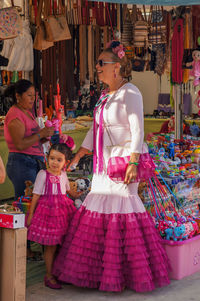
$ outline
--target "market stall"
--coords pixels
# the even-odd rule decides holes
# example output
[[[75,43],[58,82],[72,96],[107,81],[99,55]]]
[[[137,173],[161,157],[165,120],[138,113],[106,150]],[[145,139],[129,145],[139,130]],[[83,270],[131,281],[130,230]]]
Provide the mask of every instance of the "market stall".
[[[175,128],[167,135],[162,135],[151,134],[148,141],[149,151],[156,165],[159,176],[147,184],[141,192],[145,204],[155,219],[155,226],[161,229],[161,236],[165,238],[166,248],[171,261],[173,258],[172,246],[177,247],[182,246],[183,253],[188,252],[186,245],[194,247],[196,253],[199,247],[199,226],[198,221],[199,213],[197,193],[199,173],[199,160],[198,156],[200,131],[196,130],[200,123],[198,115],[199,103],[199,82],[194,84],[194,79],[189,77],[189,70],[186,65],[191,58],[189,54],[198,47],[199,27],[195,27],[199,21],[196,11],[197,7],[192,7],[199,2],[194,0],[188,5],[185,0],[169,1],[145,1],[120,0],[100,2],[95,1],[69,2],[65,8],[56,1],[50,2],[54,5],[45,8],[47,1],[30,1],[25,8],[23,1],[18,0],[22,7],[21,18],[25,21],[23,28],[27,35],[24,41],[30,41],[27,46],[28,67],[19,57],[16,62],[22,65],[14,65],[13,57],[19,52],[19,41],[15,40],[16,47],[11,57],[11,37],[7,42],[1,43],[1,54],[3,58],[0,73],[0,115],[5,115],[12,104],[10,99],[4,97],[3,92],[7,85],[27,76],[33,80],[37,88],[36,105],[33,113],[43,121],[57,117],[60,122],[60,130],[72,136],[76,144],[76,150],[80,146],[88,129],[92,122],[92,112],[102,87],[98,81],[94,72],[95,62],[99,54],[109,40],[117,37],[121,39],[132,62],[133,74],[132,82],[137,84],[144,95],[145,121],[145,137],[150,133],[159,132],[163,124],[175,113]],[[39,25],[44,24],[44,17],[48,18],[54,14],[59,14],[60,10],[65,18],[65,36],[46,39],[42,45],[37,41],[38,29]],[[191,258],[195,260],[195,268],[190,268],[193,263],[187,262],[190,272],[184,271],[177,265],[172,278],[179,279],[200,269],[195,254],[191,253]],[[0,200],[8,199],[13,197],[13,189],[8,179],[1,187]],[[184,136],[182,140],[174,142],[174,138],[181,138],[183,127],[183,117],[190,126],[195,122],[196,128],[191,129],[190,136]],[[176,233],[177,221],[173,213],[176,212],[181,225],[193,227],[179,235]],[[0,153],[6,164],[8,151],[3,137],[0,139]],[[181,185],[189,185],[186,198],[180,194]],[[174,52],[170,60],[172,49],[181,49],[181,55]],[[181,31],[181,44],[175,43]],[[179,251],[176,250],[176,261],[180,260]],[[185,145],[184,155],[180,155],[182,146]],[[152,182],[157,190],[152,191],[150,187]],[[184,27],[181,22],[182,18],[186,21]],[[184,97],[187,108],[184,112]],[[155,213],[159,209],[160,219]],[[0,117],[2,127],[4,117]],[[182,61],[185,53],[187,59]],[[191,200],[195,193],[196,199]],[[30,33],[34,36],[30,40]]]

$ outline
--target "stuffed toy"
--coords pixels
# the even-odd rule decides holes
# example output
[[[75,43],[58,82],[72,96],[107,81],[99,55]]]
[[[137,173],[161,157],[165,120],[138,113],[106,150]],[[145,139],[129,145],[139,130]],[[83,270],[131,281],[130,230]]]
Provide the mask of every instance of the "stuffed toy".
[[[30,196],[31,198],[33,189],[33,184],[30,180],[26,180],[28,181],[25,181],[25,186],[26,186],[24,191],[24,195],[26,196]]]
[[[71,190],[75,192],[77,192],[77,183],[74,181],[69,181],[70,189]]]
[[[186,63],[187,68],[188,67],[192,66],[192,69],[190,71],[190,76],[194,77],[193,83],[194,87],[198,86],[200,83],[200,78],[199,80],[200,76],[200,45],[197,49],[193,50],[192,55],[193,61],[191,62]]]
[[[80,179],[76,179],[75,181],[77,184],[77,192],[83,191],[81,192],[83,192],[80,197],[79,197],[82,202],[84,201],[86,197],[90,190],[90,185],[91,183],[89,179],[85,178],[78,178]]]
[[[192,136],[198,137],[200,132],[200,129],[198,125],[197,125],[194,121],[192,125],[190,125],[190,132]]]
[[[80,198],[74,199],[74,204],[77,209],[79,209],[81,206],[83,201],[81,199],[82,195],[81,194]],[[77,192],[78,188],[77,190],[77,182],[75,181],[69,181],[70,186],[70,190],[75,191],[73,192]]]

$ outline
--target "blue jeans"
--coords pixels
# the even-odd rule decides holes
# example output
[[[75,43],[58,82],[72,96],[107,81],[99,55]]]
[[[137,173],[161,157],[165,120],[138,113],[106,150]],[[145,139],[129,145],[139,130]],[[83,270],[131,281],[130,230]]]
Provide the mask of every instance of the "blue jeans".
[[[12,183],[14,187],[15,193],[15,200],[19,197],[23,195],[24,195],[25,185],[25,180],[29,180],[34,184],[37,174],[38,173],[40,169],[38,164],[39,163],[35,160],[38,159],[44,162],[44,157],[42,156],[34,156],[28,155],[21,153],[16,153],[12,152],[14,153],[9,153],[8,160],[6,168],[7,174]],[[30,249],[30,242],[28,239],[27,244],[27,248]]]
[[[26,180],[30,180],[34,184],[36,177],[36,176],[40,169],[38,164],[39,163],[35,160],[38,159],[44,162],[44,158],[41,156],[32,156],[21,153],[9,153],[8,160],[6,168],[7,174],[12,183],[13,183],[15,192],[15,199],[16,199],[20,196],[24,195],[25,186],[25,182]]]

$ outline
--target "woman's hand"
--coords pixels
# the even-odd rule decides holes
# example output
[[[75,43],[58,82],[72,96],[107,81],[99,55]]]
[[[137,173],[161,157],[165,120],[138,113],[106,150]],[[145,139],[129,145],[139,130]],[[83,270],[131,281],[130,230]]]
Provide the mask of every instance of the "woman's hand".
[[[41,139],[44,138],[51,137],[54,133],[54,127],[44,127],[44,128],[39,131],[39,132]]]
[[[30,226],[33,215],[33,213],[29,213],[27,220],[27,223],[26,223],[28,227]]]
[[[130,184],[131,181],[136,180],[137,172],[137,166],[133,164],[130,165],[129,164],[126,170],[126,174],[125,177],[124,184]]]

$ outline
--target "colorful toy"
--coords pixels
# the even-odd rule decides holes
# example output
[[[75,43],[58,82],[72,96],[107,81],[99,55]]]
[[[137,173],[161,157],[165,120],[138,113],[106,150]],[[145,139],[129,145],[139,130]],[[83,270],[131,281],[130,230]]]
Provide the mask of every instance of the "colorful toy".
[[[195,49],[192,53],[192,55],[193,61],[191,62],[186,63],[187,68],[188,67],[192,66],[192,69],[190,71],[190,76],[194,77],[193,83],[194,87],[198,86],[200,83],[200,79],[199,81],[200,75],[200,47],[198,46],[199,47]]]
[[[174,160],[175,150],[175,145],[173,137],[172,139],[171,137],[170,142],[168,146],[169,154],[169,158],[173,160]]]

